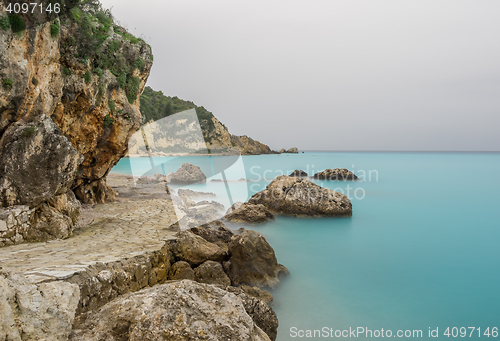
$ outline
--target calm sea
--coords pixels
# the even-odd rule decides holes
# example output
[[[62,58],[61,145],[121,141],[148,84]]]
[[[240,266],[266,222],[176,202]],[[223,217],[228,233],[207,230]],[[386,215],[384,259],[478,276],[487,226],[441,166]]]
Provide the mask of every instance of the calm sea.
[[[275,298],[274,308],[280,321],[278,340],[307,339],[307,330],[317,330],[315,339],[344,339],[336,336],[359,327],[372,332],[358,334],[358,339],[376,339],[375,335],[397,337],[397,333],[417,336],[422,330],[422,339],[428,339],[429,328],[434,331],[438,328],[438,339],[499,340],[494,328],[500,328],[500,153],[354,153],[308,152],[299,154],[245,156],[237,160],[229,157],[198,157],[122,159],[113,171],[118,173],[142,175],[151,168],[151,160],[157,167],[149,173],[175,171],[184,161],[196,164],[214,178],[222,178],[220,171],[225,169],[228,188],[221,181],[188,187],[192,189],[215,192],[227,207],[230,201],[244,200],[267,185],[275,176],[299,169],[312,173],[329,168],[348,168],[364,179],[360,182],[340,182],[314,181],[322,186],[343,191],[351,197],[354,215],[350,218],[298,218],[278,216],[276,221],[250,227],[263,234],[275,250],[279,262],[287,266],[291,274],[273,294]],[[242,182],[240,177],[255,181]],[[448,326],[450,336],[444,335]]]

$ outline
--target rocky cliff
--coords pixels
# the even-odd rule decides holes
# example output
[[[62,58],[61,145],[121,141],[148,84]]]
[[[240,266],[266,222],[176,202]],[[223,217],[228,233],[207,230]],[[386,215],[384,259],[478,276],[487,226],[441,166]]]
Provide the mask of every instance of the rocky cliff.
[[[225,152],[232,148],[236,148],[242,155],[247,155],[270,154],[275,153],[268,146],[249,137],[245,136],[237,136],[229,133],[228,128],[223,124],[210,112],[201,106],[196,106],[193,102],[182,100],[176,97],[165,96],[161,91],[155,91],[147,86],[141,96],[141,110],[143,117],[143,122],[147,124],[186,110],[192,109],[196,110],[197,117],[206,146],[212,153]],[[162,151],[166,153],[177,153],[188,152],[198,148],[188,143],[185,138],[181,139],[177,139],[175,134],[163,128],[156,128],[148,140],[149,143],[154,143],[155,151]],[[129,149],[132,154],[137,153],[139,146],[135,145]],[[190,127],[194,130],[197,127]]]
[[[103,202],[113,198],[113,193],[103,180],[110,170],[126,152],[129,138],[142,124],[139,96],[143,90],[152,65],[152,52],[150,46],[114,23],[111,14],[102,8],[98,1],[78,1],[76,5],[70,5],[61,0],[50,2],[59,5],[60,13],[46,11],[47,2],[35,1],[43,10],[17,14],[6,12],[10,1],[2,0],[0,4],[0,83],[0,166],[0,206],[26,205],[32,213],[27,224],[37,225],[37,216],[44,204],[50,207],[51,214],[44,215],[50,223],[55,213],[65,215],[65,209],[55,210],[56,197],[69,193],[69,201],[73,202],[73,191],[79,200],[85,203]],[[47,177],[54,173],[65,174],[64,185],[54,190],[45,190]],[[68,222],[67,231],[62,235],[43,234],[45,239],[65,237],[71,232],[72,224]],[[35,200],[20,197],[28,193],[40,193]],[[28,238],[27,228],[23,228],[15,232]],[[20,176],[19,170],[27,170],[28,165],[34,171]],[[3,241],[8,244],[12,242],[11,238]],[[45,146],[51,146],[52,155]]]

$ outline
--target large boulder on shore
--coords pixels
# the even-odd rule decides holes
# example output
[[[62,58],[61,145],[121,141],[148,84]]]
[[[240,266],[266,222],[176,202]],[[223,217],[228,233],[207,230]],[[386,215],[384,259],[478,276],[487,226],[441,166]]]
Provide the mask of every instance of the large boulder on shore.
[[[50,118],[45,118],[29,123],[18,122],[9,127],[3,135],[0,145],[0,206],[24,205],[35,207],[56,196],[64,194],[69,190],[73,182],[80,164],[83,160],[83,156],[77,151]]]
[[[209,284],[215,284],[229,286],[231,285],[231,281],[225,273],[221,264],[213,261],[207,261],[202,264],[196,268],[194,270],[195,277],[195,281],[202,283]]]
[[[339,181],[354,180],[358,180],[358,178],[355,174],[348,170],[344,168],[342,169],[337,168],[335,169],[327,169],[321,172],[316,173],[313,177],[316,179],[326,180]]]
[[[179,261],[175,263],[174,263],[170,269],[168,275],[168,279],[171,280],[180,280],[185,279],[194,280],[195,276],[195,274],[189,263],[188,263],[184,261]]]
[[[269,220],[275,220],[274,216],[265,206],[261,204],[256,204],[244,203],[234,208],[234,210],[232,206],[228,212],[222,219],[232,222],[257,223],[265,222]]]
[[[134,293],[130,293],[116,299],[91,314],[82,325],[75,326],[69,340],[79,341],[104,340],[115,341],[122,340],[133,341],[156,340],[222,340],[265,341],[270,340],[263,330],[258,327],[246,310],[241,298],[220,288],[187,280],[168,283]]]
[[[281,175],[275,179],[262,191],[252,196],[248,202],[252,204],[262,204],[267,207],[270,211],[290,215],[317,216],[352,216],[352,205],[349,199],[345,195],[326,188],[321,187],[304,178],[292,177]]]
[[[172,175],[170,177],[170,183],[175,184],[191,184],[203,182],[206,182],[206,176],[201,170],[198,166],[188,163],[183,163],[181,167]]]
[[[242,229],[241,234],[233,236],[229,244],[229,252],[231,256],[228,262],[225,262],[224,267],[233,285],[237,286],[243,284],[260,287],[276,288],[279,284],[279,277],[287,272],[286,268],[278,263],[274,251],[263,236],[258,232]]]
[[[71,330],[80,296],[79,286],[63,281],[55,281],[44,283],[32,284],[23,277],[10,273],[0,273],[0,340],[38,340],[63,341],[67,340]]]
[[[211,243],[215,244],[227,252],[228,250],[228,244],[234,234],[231,230],[226,227],[220,220],[215,220],[215,221],[199,226],[191,228],[189,231],[201,237],[207,241]]]
[[[219,262],[221,262],[227,259],[227,253],[218,246],[189,231],[182,231],[177,234],[177,239],[169,241],[172,253],[176,261],[186,261],[190,266],[195,267],[203,263],[208,260]]]
[[[226,286],[221,288],[238,296],[242,301],[246,311],[252,318],[256,325],[266,333],[272,341],[276,340],[278,325],[278,319],[276,314],[266,301],[252,296],[241,287],[237,288],[236,287]]]

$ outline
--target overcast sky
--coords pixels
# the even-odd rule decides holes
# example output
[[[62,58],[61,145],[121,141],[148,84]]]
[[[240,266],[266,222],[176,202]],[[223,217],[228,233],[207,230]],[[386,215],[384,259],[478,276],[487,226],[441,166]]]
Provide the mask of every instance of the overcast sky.
[[[500,151],[500,0],[416,0],[412,1],[390,0],[243,0],[102,0],[104,7],[111,8],[117,20],[135,34],[146,39],[152,46],[155,59],[148,85],[169,95],[192,101],[208,109],[236,135],[246,134],[276,149],[295,147],[304,150],[427,150]]]

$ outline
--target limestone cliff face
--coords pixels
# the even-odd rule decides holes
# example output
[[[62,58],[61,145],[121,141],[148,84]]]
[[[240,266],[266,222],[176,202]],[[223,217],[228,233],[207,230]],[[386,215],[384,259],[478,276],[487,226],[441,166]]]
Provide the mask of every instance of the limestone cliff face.
[[[0,137],[14,122],[32,120],[43,115],[52,118],[75,148],[84,158],[72,187],[80,201],[93,203],[103,198],[103,193],[93,193],[94,188],[106,188],[105,184],[98,184],[126,152],[129,138],[140,127],[141,121],[139,94],[142,92],[152,65],[151,48],[143,42],[127,40],[123,29],[103,25],[89,20],[93,27],[91,31],[103,32],[105,38],[99,46],[97,53],[82,57],[78,55],[81,45],[80,33],[82,24],[63,17],[52,19],[38,13],[34,16],[20,15],[27,25],[25,30],[15,33],[11,30],[0,30],[0,78],[3,82],[8,78],[12,83],[11,87],[0,87]],[[106,69],[102,69],[98,59],[104,53],[110,60],[121,58],[131,66],[126,75],[127,81],[132,80],[138,84],[120,86],[119,78]],[[135,99],[127,93],[129,86],[137,85]],[[55,22],[60,29],[57,35],[51,34],[52,27]],[[6,0],[0,3],[0,13],[6,13]],[[137,68],[133,68],[133,64],[138,60],[142,61]]]
[[[114,24],[110,15],[98,5],[92,9],[88,7],[64,7],[59,14],[37,11],[16,15],[5,12],[9,1],[1,0],[0,5],[0,172],[0,208],[20,204],[29,215],[29,219],[10,224],[0,235],[0,244],[4,244],[69,237],[80,210],[74,195],[83,203],[97,203],[112,200],[115,195],[103,178],[127,151],[129,138],[141,127],[140,98],[152,66],[152,54],[150,46]],[[58,175],[64,177],[64,184],[58,184]],[[47,228],[56,225],[60,227],[55,232]],[[55,189],[46,188],[51,180]],[[33,1],[46,7],[47,2]]]

